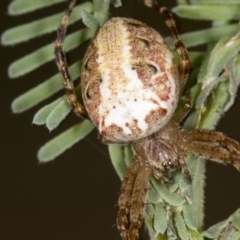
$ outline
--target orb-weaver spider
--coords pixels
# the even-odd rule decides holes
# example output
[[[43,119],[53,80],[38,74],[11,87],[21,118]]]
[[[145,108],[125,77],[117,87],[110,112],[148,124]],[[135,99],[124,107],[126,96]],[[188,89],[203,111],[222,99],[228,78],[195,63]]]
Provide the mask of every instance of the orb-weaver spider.
[[[172,171],[180,167],[189,181],[191,177],[185,162],[185,154],[192,153],[225,164],[233,164],[240,172],[240,144],[232,139],[219,132],[207,130],[190,130],[180,129],[179,124],[190,110],[190,98],[184,88],[188,75],[190,64],[188,53],[177,32],[175,22],[169,10],[164,7],[160,7],[154,0],[141,0],[149,7],[154,8],[164,15],[166,23],[171,33],[175,47],[181,58],[177,67],[173,55],[162,38],[157,32],[140,21],[124,18],[112,18],[101,28],[92,40],[84,57],[81,78],[81,86],[84,105],[77,102],[73,84],[68,71],[68,67],[62,47],[71,11],[77,1],[72,1],[62,20],[55,45],[56,60],[59,70],[63,76],[68,101],[74,112],[80,117],[90,119],[96,126],[104,143],[132,144],[133,158],[123,180],[118,203],[119,209],[117,220],[117,226],[123,240],[134,240],[139,239],[138,231],[142,224],[143,213],[150,175],[151,175],[165,183],[169,182]],[[185,104],[181,111],[174,113],[179,100],[184,92]]]

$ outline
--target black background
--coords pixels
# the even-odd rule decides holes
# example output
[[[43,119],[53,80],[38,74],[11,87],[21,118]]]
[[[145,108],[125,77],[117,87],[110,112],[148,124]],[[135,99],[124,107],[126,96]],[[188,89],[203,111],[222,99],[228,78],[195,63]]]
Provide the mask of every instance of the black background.
[[[107,148],[98,142],[96,130],[87,139],[77,144],[54,161],[39,165],[36,155],[39,146],[80,120],[72,114],[63,122],[59,128],[51,133],[44,127],[31,124],[34,113],[42,106],[50,102],[49,100],[38,106],[22,114],[12,114],[10,107],[12,100],[20,94],[56,73],[56,67],[54,62],[49,63],[35,71],[17,79],[9,79],[7,75],[7,68],[12,61],[44,44],[54,41],[56,34],[55,33],[12,47],[6,47],[0,46],[1,86],[1,125],[0,190],[0,240],[35,239],[53,240],[78,239],[86,240],[99,239],[120,239],[115,224],[117,210],[116,206],[120,182],[107,155]],[[205,226],[207,227],[226,218],[240,206],[240,174],[231,166],[223,166],[208,161],[207,168],[206,195],[206,213]],[[114,16],[121,16],[137,18],[160,30],[163,35],[167,35],[168,31],[164,25],[161,16],[133,1],[124,1],[124,8],[112,10]],[[62,11],[66,8],[66,3],[64,3],[29,14],[17,17],[10,17],[7,13],[8,1],[4,0],[1,4],[0,32],[14,26]],[[221,121],[217,129],[240,141],[240,102],[238,97],[235,106],[229,111]],[[208,25],[207,21],[202,25],[198,22],[178,20],[181,33]],[[71,51],[68,57],[70,62],[81,57],[87,45],[86,44],[78,50]],[[68,30],[73,31],[83,25],[79,22]],[[168,7],[174,6],[174,1],[166,1]],[[54,99],[64,93],[54,95]]]

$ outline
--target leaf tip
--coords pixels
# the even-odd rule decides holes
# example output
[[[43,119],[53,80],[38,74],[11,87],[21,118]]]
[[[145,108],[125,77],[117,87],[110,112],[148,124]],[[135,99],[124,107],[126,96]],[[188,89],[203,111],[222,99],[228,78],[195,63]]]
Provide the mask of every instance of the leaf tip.
[[[11,105],[11,109],[14,114],[22,113],[24,110],[24,106],[21,106],[23,105],[19,102],[18,98],[16,98],[12,101]]]
[[[38,150],[37,154],[38,162],[39,164],[43,164],[53,160],[55,159],[48,156],[50,155],[46,153],[44,146],[43,146]]]
[[[81,9],[80,14],[81,14],[83,23],[88,27],[91,31],[96,32],[99,27],[99,23],[98,22],[92,14],[91,14],[87,11],[83,9]]]
[[[8,70],[8,74],[9,78],[13,78],[11,79],[18,77],[19,76],[17,67],[15,67],[17,66],[13,63],[9,65]]]
[[[44,125],[45,123],[45,121],[41,118],[39,118],[39,117],[35,115],[32,121],[32,124],[39,125]]]
[[[5,46],[9,45],[8,33],[7,32],[9,31],[4,31],[1,36],[1,40],[0,41],[1,41],[1,45]]]
[[[117,9],[117,7],[121,7],[122,5],[121,0],[112,0],[112,2],[115,8],[116,7]]]
[[[14,2],[11,2],[8,6],[8,13],[11,17],[12,16],[16,15],[16,10]]]

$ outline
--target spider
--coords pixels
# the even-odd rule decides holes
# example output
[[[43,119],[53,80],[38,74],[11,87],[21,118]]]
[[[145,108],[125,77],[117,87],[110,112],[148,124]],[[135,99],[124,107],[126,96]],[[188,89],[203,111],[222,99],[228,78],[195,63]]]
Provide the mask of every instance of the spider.
[[[187,80],[190,67],[190,62],[187,50],[179,37],[173,16],[167,8],[159,6],[154,0],[141,0],[145,5],[155,9],[165,17],[165,22],[171,33],[176,50],[181,57],[178,65],[166,43],[156,31],[142,22],[128,18],[112,18],[102,26],[90,43],[84,57],[81,76],[81,86],[84,105],[77,102],[73,84],[69,74],[65,55],[62,49],[70,14],[77,1],[73,0],[62,19],[55,44],[55,50],[56,60],[59,70],[63,76],[67,99],[74,112],[79,116],[91,120],[98,129],[102,142],[107,143],[132,144],[133,158],[127,170],[121,186],[119,200],[118,199],[119,210],[117,218],[117,226],[123,240],[139,240],[139,230],[142,224],[145,203],[150,175],[167,184],[171,179],[172,172],[181,167],[186,177],[191,180],[190,174],[185,162],[185,155],[190,153],[225,164],[231,164],[240,171],[240,144],[220,132],[208,130],[188,130],[182,129],[178,126],[191,108],[191,101],[188,92],[183,90]],[[175,112],[179,99],[183,95],[185,103],[181,111]]]

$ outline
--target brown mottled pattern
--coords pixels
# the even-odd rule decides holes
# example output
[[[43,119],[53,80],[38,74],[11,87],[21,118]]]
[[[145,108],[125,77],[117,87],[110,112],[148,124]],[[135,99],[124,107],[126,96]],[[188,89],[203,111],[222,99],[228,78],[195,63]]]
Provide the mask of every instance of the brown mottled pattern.
[[[179,86],[177,68],[174,60],[168,47],[159,34],[154,30],[145,24],[133,19],[119,18],[111,18],[99,31],[89,46],[84,58],[82,74],[82,81],[81,85],[83,94],[84,103],[91,119],[98,128],[101,134],[110,140],[117,141],[129,141],[146,136],[156,131],[160,128],[171,118],[177,103],[179,91]],[[138,125],[139,119],[131,115],[131,111],[127,112],[125,117],[126,121],[123,125],[131,130],[131,134],[126,134],[126,129],[124,132],[124,127],[114,123],[107,125],[105,120],[110,111],[115,108],[115,103],[127,109],[130,100],[126,98],[119,98],[119,92],[126,92],[126,87],[130,80],[126,76],[122,66],[126,59],[127,58],[132,69],[136,71],[138,79],[140,79],[143,85],[143,89],[150,90],[163,102],[170,101],[171,110],[166,107],[161,107],[154,98],[147,99],[139,94],[137,88],[132,91],[132,96],[136,96],[135,103],[139,100],[151,102],[159,107],[149,110],[149,112],[144,113],[146,116],[144,120],[149,127],[143,131]],[[105,70],[109,79],[107,89],[111,93],[107,100],[101,96],[100,86],[104,78]],[[126,51],[123,47],[129,47],[130,56],[123,55]],[[100,104],[104,112],[100,115]],[[141,101],[139,101],[138,108],[141,109]],[[168,80],[171,75],[172,81]]]
[[[132,64],[136,69],[139,77],[143,83],[146,88],[154,88],[159,98],[165,101],[169,99],[169,94],[171,90],[171,86],[167,86],[168,80],[168,76],[164,73],[167,71],[170,75],[174,77],[176,88],[175,95],[178,96],[178,85],[179,87],[178,78],[177,67],[173,58],[171,66],[166,66],[166,58],[170,51],[167,45],[159,34],[159,33],[145,24],[140,22],[133,20],[139,24],[132,24],[132,18],[126,25],[127,31],[131,32],[131,38],[130,42],[132,57],[131,55],[131,60]],[[155,63],[164,74],[163,76],[159,76],[154,78],[153,75],[157,73],[158,69],[152,64]],[[179,99],[175,98],[174,104]]]
[[[101,100],[101,95],[99,91],[99,86],[101,82],[101,75],[98,69],[97,56],[98,58],[97,51],[98,49],[95,43],[95,37],[90,44],[85,54],[83,61],[81,79],[81,84],[83,101],[86,103],[85,108],[86,108],[90,118],[94,122],[97,127],[98,125],[98,109],[99,103]]]

